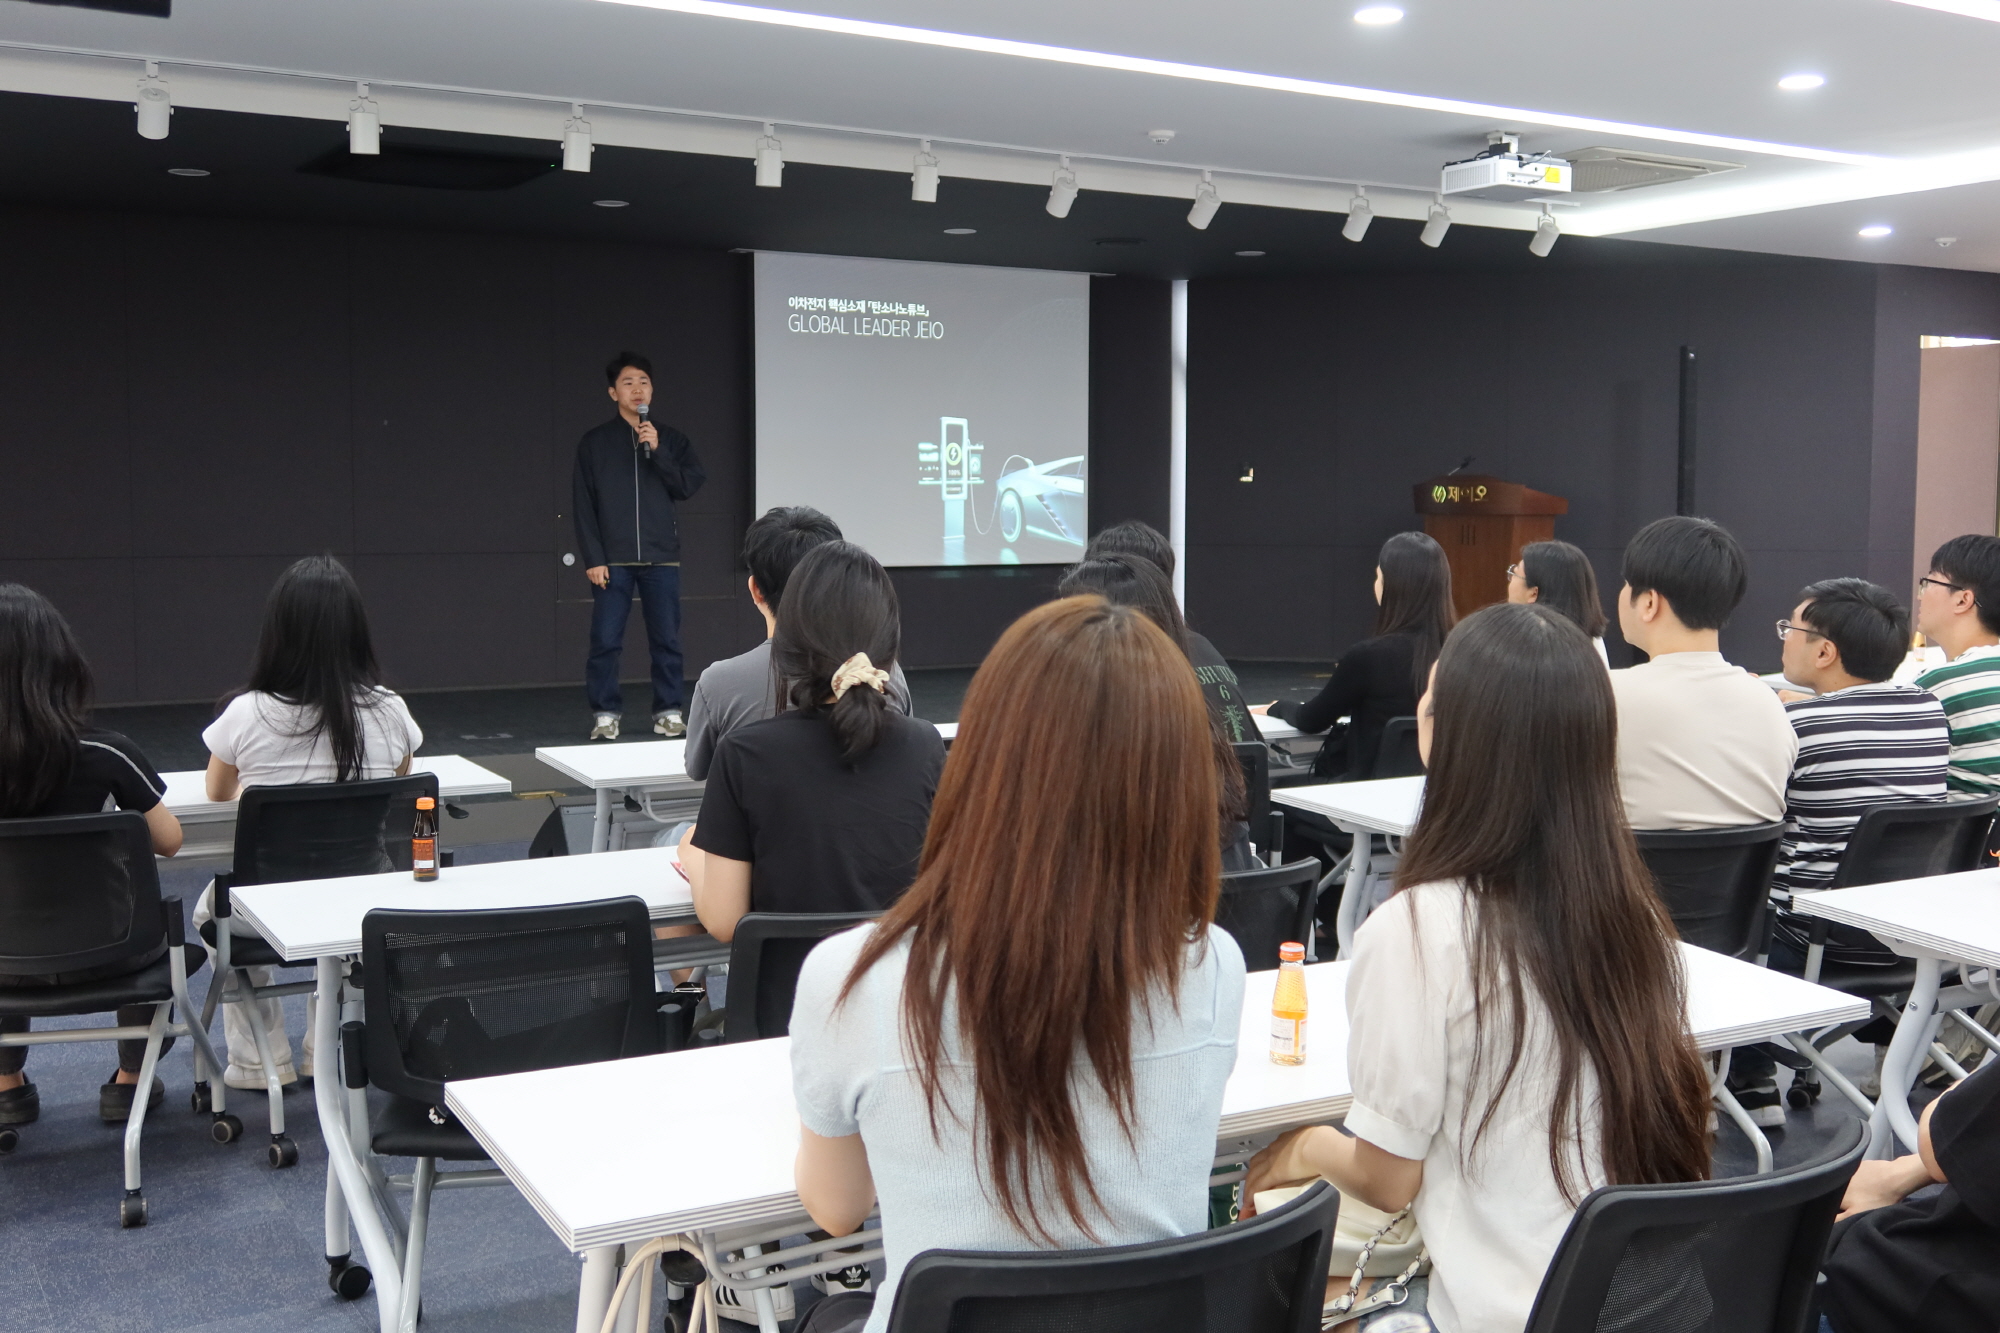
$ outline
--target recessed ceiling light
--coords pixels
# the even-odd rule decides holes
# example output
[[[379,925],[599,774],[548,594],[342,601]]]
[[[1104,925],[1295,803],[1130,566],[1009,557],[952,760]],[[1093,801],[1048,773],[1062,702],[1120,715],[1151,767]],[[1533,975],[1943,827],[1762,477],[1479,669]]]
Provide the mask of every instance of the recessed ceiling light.
[[[1816,89],[1824,85],[1825,77],[1815,73],[1796,73],[1781,78],[1777,85],[1780,89],[1788,91],[1804,91]]]
[[[1893,233],[1893,226],[1877,224],[1864,227],[1859,230],[1858,235],[1863,238],[1876,239],[1888,236]]]
[[[1398,23],[1404,16],[1404,10],[1391,5],[1371,5],[1356,11],[1353,16],[1355,22],[1370,26],[1383,26]]]
[[[610,209],[621,208],[629,206],[628,201],[617,199],[601,199],[593,201],[595,206]]]
[[[1262,250],[1239,250],[1234,253],[1239,257],[1261,257],[1265,256],[1266,252]]]
[[[977,233],[977,229],[966,227],[945,228],[943,233],[947,235],[962,236],[973,235]]]
[[[168,169],[168,174],[186,178],[198,178],[211,176],[211,172],[205,169],[186,167]]]

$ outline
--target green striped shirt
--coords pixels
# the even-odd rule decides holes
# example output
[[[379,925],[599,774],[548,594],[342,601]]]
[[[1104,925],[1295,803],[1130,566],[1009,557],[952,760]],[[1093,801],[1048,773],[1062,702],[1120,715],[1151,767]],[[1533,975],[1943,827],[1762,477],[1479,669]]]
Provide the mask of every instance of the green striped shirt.
[[[1935,696],[1944,708],[1950,725],[1951,745],[1948,784],[1951,793],[1989,794],[2000,792],[2000,644],[1971,647],[1949,662],[1918,675],[1915,683]]]

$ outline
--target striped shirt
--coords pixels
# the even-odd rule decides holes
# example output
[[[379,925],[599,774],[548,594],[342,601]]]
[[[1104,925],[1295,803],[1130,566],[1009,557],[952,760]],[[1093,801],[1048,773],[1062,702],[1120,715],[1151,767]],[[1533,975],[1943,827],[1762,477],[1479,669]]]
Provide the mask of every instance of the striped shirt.
[[[1951,739],[1949,782],[1951,791],[1982,796],[2000,792],[2000,644],[1970,647],[1951,661],[1920,674],[1915,683],[1935,696],[1942,704],[1950,723]]]

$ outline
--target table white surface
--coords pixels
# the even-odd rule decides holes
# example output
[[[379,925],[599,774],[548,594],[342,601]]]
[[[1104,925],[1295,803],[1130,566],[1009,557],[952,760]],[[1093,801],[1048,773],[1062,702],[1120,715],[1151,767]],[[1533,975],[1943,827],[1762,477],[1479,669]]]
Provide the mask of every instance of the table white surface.
[[[1262,739],[1268,742],[1296,739],[1304,735],[1297,727],[1276,717],[1252,713],[1251,717]]]
[[[641,848],[593,857],[561,856],[442,868],[434,881],[416,881],[408,871],[333,879],[245,886],[232,890],[232,908],[289,962],[360,953],[363,916],[373,908],[420,910],[506,909],[631,896],[643,898],[655,920],[690,918],[693,914],[689,886],[676,868],[677,848]]]
[[[1322,815],[1350,831],[1363,830],[1405,837],[1414,827],[1420,808],[1425,779],[1420,776],[1366,781],[1277,788],[1270,793],[1272,801]]]
[[[1981,966],[2000,966],[2000,868],[1793,896],[1795,911],[1867,930],[1891,944]]]
[[[419,756],[413,760],[412,771],[434,773],[438,778],[440,794],[446,799],[464,796],[511,793],[512,785],[506,778],[460,755]],[[214,802],[206,796],[204,770],[166,772],[161,775],[167,789],[163,800],[168,809],[184,824],[232,820],[236,816],[237,801]]]

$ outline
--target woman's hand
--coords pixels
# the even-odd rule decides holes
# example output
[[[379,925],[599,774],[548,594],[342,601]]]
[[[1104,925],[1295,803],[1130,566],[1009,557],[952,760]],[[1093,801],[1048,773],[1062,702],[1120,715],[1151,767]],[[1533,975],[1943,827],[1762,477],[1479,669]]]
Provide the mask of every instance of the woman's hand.
[[[1919,1156],[1911,1155],[1888,1161],[1864,1160],[1857,1167],[1846,1188],[1837,1219],[1897,1203],[1917,1189],[1933,1183],[1931,1175]]]
[[[1285,1133],[1250,1160],[1243,1185],[1240,1215],[1246,1218],[1255,1214],[1254,1196],[1258,1192],[1306,1183],[1318,1178],[1320,1172],[1308,1161],[1307,1150],[1311,1136],[1338,1132],[1324,1126],[1310,1126]]]
[[[1264,704],[1251,705],[1249,709],[1250,713],[1261,716],[1268,715],[1270,708],[1274,706],[1276,701],[1272,701]]]

